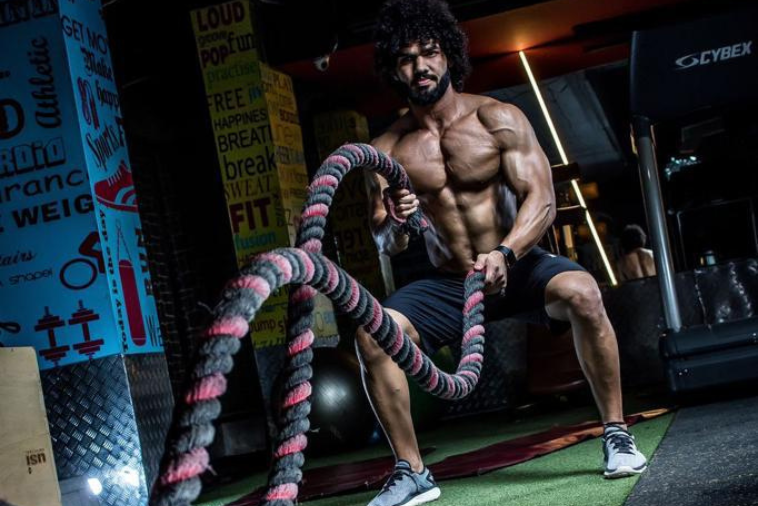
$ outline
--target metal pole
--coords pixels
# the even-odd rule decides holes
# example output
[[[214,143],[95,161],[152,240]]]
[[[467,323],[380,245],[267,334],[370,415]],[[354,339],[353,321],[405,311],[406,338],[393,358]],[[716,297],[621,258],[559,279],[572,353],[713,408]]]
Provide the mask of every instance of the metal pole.
[[[633,116],[633,123],[644,201],[650,232],[652,246],[662,300],[665,322],[668,328],[676,332],[682,327],[674,275],[673,264],[667,230],[665,212],[662,200],[657,164],[650,121],[646,116]]]

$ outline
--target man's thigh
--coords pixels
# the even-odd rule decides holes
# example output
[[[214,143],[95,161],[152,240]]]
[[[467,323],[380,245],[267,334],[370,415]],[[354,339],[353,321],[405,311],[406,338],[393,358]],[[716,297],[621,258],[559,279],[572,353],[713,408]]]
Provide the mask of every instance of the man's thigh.
[[[462,336],[463,284],[463,278],[445,277],[437,277],[418,281],[405,286],[387,298],[383,305],[398,323],[414,332],[423,351],[428,354],[432,354],[440,347],[460,340]]]
[[[412,340],[416,344],[420,346],[420,335],[411,321],[403,314],[396,310],[389,308],[385,308],[386,312],[392,317],[395,322]]]
[[[554,255],[540,248],[536,247],[526,256],[519,261],[509,275],[505,296],[486,301],[487,319],[501,319],[507,317],[513,317],[531,322],[549,326],[554,332],[559,333],[569,329],[564,319],[551,317],[546,308],[548,304],[548,287],[552,280],[562,277],[569,273],[588,275],[583,267],[565,257]]]

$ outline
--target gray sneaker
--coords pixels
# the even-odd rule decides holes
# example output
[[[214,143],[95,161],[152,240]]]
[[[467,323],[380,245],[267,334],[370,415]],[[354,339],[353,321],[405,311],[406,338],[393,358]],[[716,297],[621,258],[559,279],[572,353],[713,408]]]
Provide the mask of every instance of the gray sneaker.
[[[440,490],[433,478],[429,469],[425,467],[421,473],[414,472],[407,461],[399,460],[393,472],[377,496],[367,506],[414,506],[436,500],[440,495]]]
[[[606,428],[603,437],[604,462],[605,466],[604,475],[607,478],[617,478],[635,475],[643,472],[647,466],[647,460],[643,454],[637,449],[634,438],[629,432],[618,426],[613,425]]]

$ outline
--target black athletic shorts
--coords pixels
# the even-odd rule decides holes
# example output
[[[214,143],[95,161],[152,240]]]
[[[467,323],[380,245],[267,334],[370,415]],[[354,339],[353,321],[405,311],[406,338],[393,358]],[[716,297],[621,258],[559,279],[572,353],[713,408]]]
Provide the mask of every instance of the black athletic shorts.
[[[408,284],[388,297],[383,303],[384,307],[394,309],[408,318],[420,335],[423,352],[431,355],[443,346],[459,342],[462,338],[462,315],[464,291],[464,277],[443,273],[438,273],[431,277]],[[559,273],[570,271],[586,271],[582,267],[567,258],[554,255],[537,246],[518,261],[509,272],[505,293],[485,296],[485,319],[489,321],[512,317],[549,326],[553,332],[558,333],[568,329],[570,324],[550,318],[545,309],[545,292],[548,282]]]

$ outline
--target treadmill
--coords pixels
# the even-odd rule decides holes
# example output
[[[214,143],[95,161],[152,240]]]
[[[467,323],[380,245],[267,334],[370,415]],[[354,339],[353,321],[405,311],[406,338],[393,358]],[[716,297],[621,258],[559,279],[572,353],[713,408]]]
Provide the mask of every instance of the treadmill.
[[[656,265],[665,323],[660,343],[669,388],[676,395],[758,380],[758,316],[711,325],[683,326],[674,278],[674,265],[660,183],[653,129],[656,124],[675,121],[699,111],[758,103],[758,7],[751,7],[667,27],[633,32],[630,65],[630,94],[632,127],[637,151],[644,203]]]

